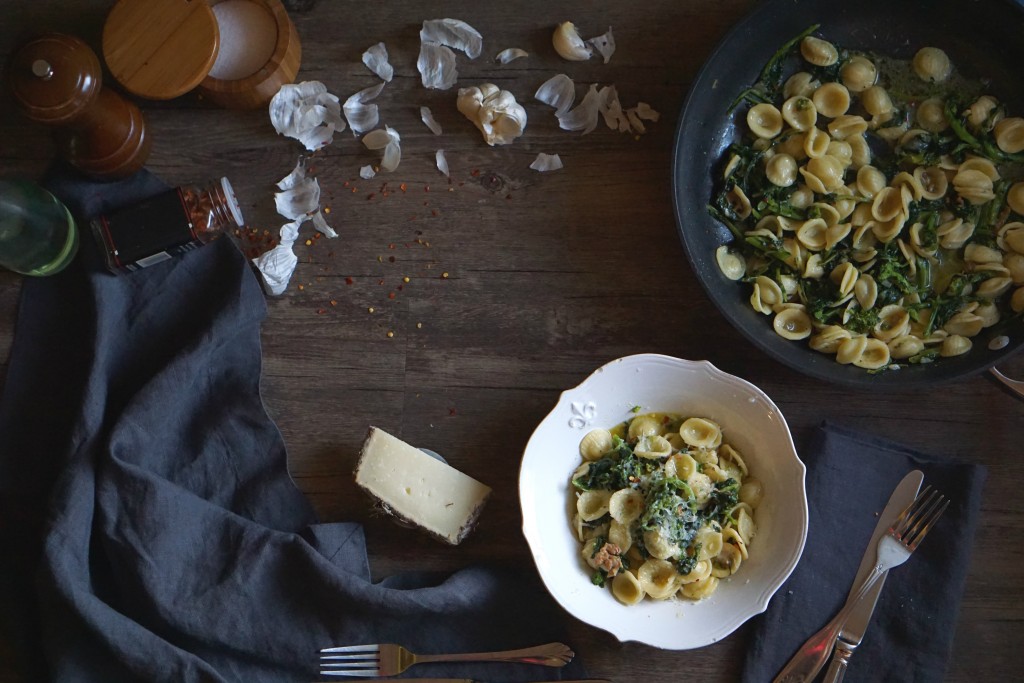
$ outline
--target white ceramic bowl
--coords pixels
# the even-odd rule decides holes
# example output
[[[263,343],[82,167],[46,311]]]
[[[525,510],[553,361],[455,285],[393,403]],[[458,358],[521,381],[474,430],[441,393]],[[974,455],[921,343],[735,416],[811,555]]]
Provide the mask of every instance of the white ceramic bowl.
[[[653,353],[620,358],[599,368],[579,386],[563,392],[557,405],[535,430],[526,447],[520,471],[520,498],[524,521],[524,532],[542,579],[551,595],[574,617],[611,633],[621,641],[636,641],[660,648],[681,650],[705,646],[726,637],[749,618],[764,611],[772,597],[797,564],[805,543],[808,517],[805,489],[805,467],[798,457],[786,421],[771,399],[751,383],[721,371],[706,361],[687,361]],[[593,427],[611,427],[633,416],[635,405],[643,413],[656,411],[708,417],[722,425],[726,440],[742,453],[751,473],[764,484],[764,497],[755,514],[758,531],[750,546],[750,556],[735,575],[723,581],[712,596],[698,602],[677,598],[661,601],[646,599],[634,606],[621,605],[608,590],[590,584],[590,571],[580,558],[580,546],[570,525],[574,501],[569,479],[581,460],[578,448],[582,436]]]

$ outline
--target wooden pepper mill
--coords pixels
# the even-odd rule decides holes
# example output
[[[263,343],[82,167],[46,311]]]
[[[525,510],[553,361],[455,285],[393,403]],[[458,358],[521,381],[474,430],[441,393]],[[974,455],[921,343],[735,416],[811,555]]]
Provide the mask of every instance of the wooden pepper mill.
[[[59,151],[68,162],[88,175],[99,178],[113,178],[126,176],[142,168],[149,154],[151,141],[145,130],[143,117],[138,107],[102,84],[102,71],[98,57],[85,42],[71,35],[52,33],[31,39],[13,52],[7,64],[6,79],[15,101],[29,119],[53,126]]]

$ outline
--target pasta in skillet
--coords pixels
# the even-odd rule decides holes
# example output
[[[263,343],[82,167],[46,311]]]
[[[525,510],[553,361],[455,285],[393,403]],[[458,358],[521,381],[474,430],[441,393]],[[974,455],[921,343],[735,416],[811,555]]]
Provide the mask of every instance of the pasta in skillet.
[[[978,334],[1024,313],[1024,118],[1010,116],[1000,101],[958,75],[947,53],[934,46],[921,47],[909,62],[845,49],[813,34],[815,25],[780,49],[762,72],[760,81],[742,93],[734,106],[749,101],[745,139],[729,147],[719,188],[708,208],[733,233],[734,241],[717,249],[716,259],[727,278],[750,285],[750,307],[771,319],[774,333],[835,357],[835,361],[874,372],[969,353]],[[782,65],[789,59],[799,60],[799,70],[783,82]]]
[[[611,430],[594,429],[580,443],[581,464],[571,477],[576,502],[572,525],[581,547],[581,557],[592,572],[592,583],[601,586],[610,585],[613,597],[625,605],[635,605],[646,598],[661,600],[676,597],[699,600],[714,594],[721,580],[733,575],[748,556],[748,547],[757,532],[753,514],[763,497],[763,484],[749,473],[742,455],[724,440],[721,426],[709,419],[661,413],[639,415]],[[598,453],[593,444],[601,444],[602,452]]]

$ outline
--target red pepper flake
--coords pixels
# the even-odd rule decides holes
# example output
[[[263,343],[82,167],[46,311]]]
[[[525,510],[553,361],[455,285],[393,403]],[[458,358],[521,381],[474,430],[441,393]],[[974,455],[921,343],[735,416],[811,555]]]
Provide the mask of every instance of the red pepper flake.
[[[389,256],[388,258],[389,262],[394,263],[396,260],[397,259],[393,256]]]
[[[375,194],[375,193],[372,192],[368,194],[366,198],[367,200],[371,200],[374,198]]]
[[[332,299],[329,304],[333,307],[333,306],[337,306],[337,301]]]
[[[304,285],[300,284],[299,283],[298,288],[301,291],[305,289]]]
[[[349,181],[345,180],[347,181],[344,181],[342,186],[345,187],[349,187],[350,185]]]
[[[389,243],[388,248],[394,250],[396,247],[395,243]]]
[[[457,412],[455,408],[449,408],[449,416],[456,416],[457,414]]]
[[[424,187],[424,191],[428,193],[430,192],[430,188],[429,185],[425,185]]]
[[[353,193],[359,192],[358,191],[356,187],[352,187],[351,190],[352,194]]]
[[[406,183],[401,183],[400,186],[400,190],[404,193],[406,192],[407,188],[407,187]]]
[[[474,177],[478,177],[480,174],[480,170],[478,169],[474,169],[471,171],[471,175]]]
[[[326,313],[326,310],[323,308],[318,308],[317,310],[317,314],[320,315],[322,315]]]
[[[321,239],[322,235],[322,233],[318,232],[314,234],[313,238],[314,240],[318,240]]]
[[[432,216],[436,217],[439,215],[437,210],[435,209],[431,211]]]
[[[403,289],[403,285],[399,285],[395,288],[399,291],[402,291]]]
[[[384,279],[380,279],[378,283],[378,284],[382,286],[385,282]]]
[[[352,285],[354,282],[353,278],[351,277],[346,277],[345,281],[347,285]]]
[[[391,292],[388,294],[388,298],[393,300],[394,299],[396,298],[396,294],[395,292]]]

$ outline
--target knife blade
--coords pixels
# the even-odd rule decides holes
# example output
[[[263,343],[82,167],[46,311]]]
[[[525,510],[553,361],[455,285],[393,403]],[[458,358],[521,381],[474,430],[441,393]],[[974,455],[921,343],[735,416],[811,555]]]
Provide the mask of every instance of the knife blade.
[[[839,683],[842,679],[851,656],[862,640],[873,613],[878,598],[886,580],[886,575],[883,575],[871,590],[866,593],[848,618],[837,639],[831,662],[822,683]],[[852,598],[858,588],[870,572],[876,560],[878,541],[887,530],[892,520],[916,498],[923,480],[923,473],[915,469],[904,477],[893,492],[880,517],[864,555],[848,599]]]

